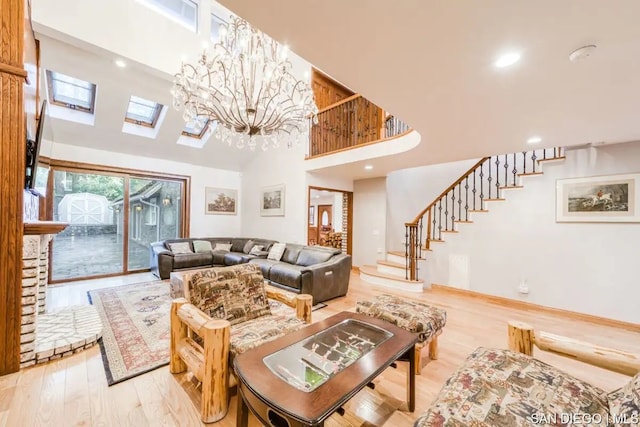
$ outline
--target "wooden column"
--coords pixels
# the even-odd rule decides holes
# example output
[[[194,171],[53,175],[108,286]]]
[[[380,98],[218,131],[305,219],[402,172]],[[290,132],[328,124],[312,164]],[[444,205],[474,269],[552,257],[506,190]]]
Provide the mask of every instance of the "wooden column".
[[[23,210],[23,198],[25,151],[25,133],[23,87],[27,73],[24,69],[24,31],[25,9],[24,0],[0,0],[0,166],[0,199],[2,206],[0,210],[0,248],[0,300],[0,376],[18,371],[20,364],[21,273],[22,267]]]

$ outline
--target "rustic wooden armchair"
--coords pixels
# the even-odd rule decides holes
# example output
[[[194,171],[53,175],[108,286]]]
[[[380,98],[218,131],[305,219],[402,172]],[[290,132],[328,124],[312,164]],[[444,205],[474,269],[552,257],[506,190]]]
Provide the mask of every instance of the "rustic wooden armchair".
[[[173,300],[171,311],[170,372],[176,374],[190,371],[201,384],[201,403],[200,408],[201,420],[205,423],[217,422],[227,414],[230,396],[229,388],[233,386],[230,359],[234,356],[311,323],[312,296],[303,294],[295,294],[264,284],[258,266],[249,267],[245,265],[210,269],[190,275],[188,283],[184,283],[185,297]],[[228,298],[230,293],[240,293],[247,301],[246,286],[253,287],[249,295],[254,295],[263,289],[268,299],[277,301],[295,309],[275,310],[250,309],[250,316],[223,316],[230,313],[237,314],[237,305]],[[221,303],[212,307],[210,303],[217,298]]]

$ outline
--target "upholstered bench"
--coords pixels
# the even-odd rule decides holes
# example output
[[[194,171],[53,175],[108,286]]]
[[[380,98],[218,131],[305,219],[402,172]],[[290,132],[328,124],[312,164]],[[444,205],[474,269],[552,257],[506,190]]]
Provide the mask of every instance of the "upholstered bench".
[[[436,360],[438,356],[437,339],[446,323],[446,311],[442,309],[417,301],[409,300],[386,294],[376,296],[373,300],[357,301],[356,312],[387,321],[416,335],[418,339],[415,352],[416,368],[416,374],[420,374],[423,362],[422,355],[424,349],[428,347],[429,356],[431,360]]]

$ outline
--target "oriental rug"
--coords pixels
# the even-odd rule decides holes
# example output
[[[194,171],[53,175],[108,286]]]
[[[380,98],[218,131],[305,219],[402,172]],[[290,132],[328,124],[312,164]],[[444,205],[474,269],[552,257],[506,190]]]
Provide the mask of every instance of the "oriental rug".
[[[103,324],[103,334],[99,342],[108,383],[110,386],[165,365],[169,363],[170,321],[170,310],[171,302],[169,280],[164,280],[93,290],[88,292],[89,301],[96,307]]]

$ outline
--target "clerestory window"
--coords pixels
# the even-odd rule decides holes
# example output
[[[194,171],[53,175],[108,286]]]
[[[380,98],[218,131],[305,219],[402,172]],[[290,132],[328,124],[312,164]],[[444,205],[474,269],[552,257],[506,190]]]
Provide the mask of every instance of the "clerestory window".
[[[195,32],[197,31],[198,11],[198,1],[192,0],[139,0],[144,4],[152,8],[158,12],[186,26]]]

